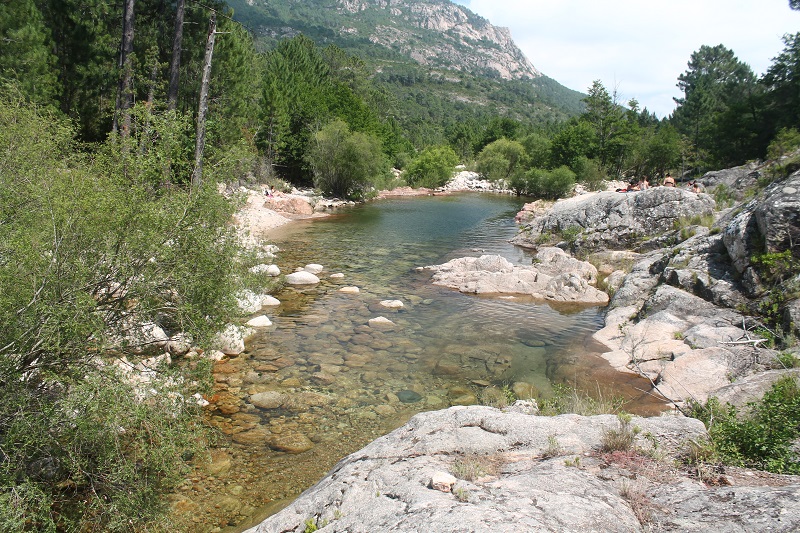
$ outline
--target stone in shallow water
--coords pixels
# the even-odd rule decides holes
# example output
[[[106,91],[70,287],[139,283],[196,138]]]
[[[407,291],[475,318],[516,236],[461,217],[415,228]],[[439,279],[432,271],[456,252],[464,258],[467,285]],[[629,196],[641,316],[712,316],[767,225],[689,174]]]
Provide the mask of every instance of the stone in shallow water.
[[[399,300],[384,300],[380,302],[381,306],[392,309],[396,309],[403,308],[404,306],[403,302]]]
[[[278,299],[272,296],[268,295],[263,295],[261,301],[262,306],[279,306],[281,303]]]
[[[419,401],[423,398],[421,395],[411,390],[404,390],[397,393],[396,395],[399,400],[404,403],[414,403]]]
[[[355,294],[360,292],[359,288],[355,286],[346,286],[348,287],[343,287],[338,291],[341,292],[351,294]]]
[[[262,409],[275,409],[281,406],[285,399],[285,395],[276,391],[268,391],[251,395],[250,402],[255,406]]]
[[[395,323],[385,317],[380,316],[380,317],[373,318],[369,320],[369,326],[371,327],[387,329],[395,327]]]
[[[290,285],[306,285],[317,284],[321,281],[317,276],[309,272],[303,271],[295,272],[286,276],[285,279],[286,283]]]
[[[247,322],[247,325],[253,327],[268,327],[272,325],[271,321],[266,315],[262,315],[252,319]]]
[[[294,454],[298,454],[313,448],[314,444],[306,435],[298,432],[287,432],[276,435],[269,439],[268,443],[271,448],[279,451],[283,451]]]
[[[305,266],[303,270],[312,274],[318,274],[324,270],[324,266],[317,264],[309,264]]]

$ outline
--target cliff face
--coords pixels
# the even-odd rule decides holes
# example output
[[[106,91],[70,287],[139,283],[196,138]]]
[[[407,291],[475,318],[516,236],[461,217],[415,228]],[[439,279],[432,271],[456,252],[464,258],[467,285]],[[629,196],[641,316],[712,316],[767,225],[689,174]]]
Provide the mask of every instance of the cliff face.
[[[441,68],[470,71],[477,69],[486,72],[492,72],[503,79],[538,78],[541,74],[515,44],[508,29],[494,26],[462,6],[446,1],[435,1],[421,2],[405,0],[339,0],[339,12],[352,14],[370,12],[380,15],[384,22],[371,28],[368,37],[371,42],[394,49],[411,57],[421,64]],[[357,28],[344,28],[350,33],[359,33]]]
[[[308,32],[308,24],[312,19],[317,27],[323,26],[332,33],[365,40],[411,58],[420,64],[433,68],[467,72],[508,80],[538,78],[542,75],[515,44],[508,29],[494,26],[464,7],[445,0],[312,0],[299,3],[288,1],[247,0],[241,8],[273,13],[269,25],[260,21],[259,33],[279,38],[291,36],[301,32]]]

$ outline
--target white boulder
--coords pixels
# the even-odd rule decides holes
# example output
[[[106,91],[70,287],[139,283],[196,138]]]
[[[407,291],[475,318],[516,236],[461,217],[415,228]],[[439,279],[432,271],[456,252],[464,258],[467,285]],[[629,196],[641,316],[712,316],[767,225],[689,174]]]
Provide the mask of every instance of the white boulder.
[[[303,270],[312,274],[318,274],[324,270],[324,266],[317,264],[307,264],[303,269]]]
[[[259,315],[261,316],[255,317],[247,322],[246,324],[251,327],[257,328],[264,327],[268,327],[272,325],[271,321],[268,317],[264,315]]]
[[[268,295],[263,295],[261,301],[261,305],[267,307],[273,307],[278,306],[282,303],[278,299],[272,296]]]
[[[287,284],[292,285],[310,285],[317,284],[321,281],[317,276],[309,272],[305,271],[301,271],[299,272],[295,272],[286,276],[285,280]]]

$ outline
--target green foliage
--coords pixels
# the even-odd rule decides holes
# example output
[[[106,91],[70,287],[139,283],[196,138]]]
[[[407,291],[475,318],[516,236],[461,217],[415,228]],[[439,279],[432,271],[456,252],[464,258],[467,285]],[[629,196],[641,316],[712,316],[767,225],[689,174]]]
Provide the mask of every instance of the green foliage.
[[[591,191],[600,190],[604,179],[604,175],[598,162],[585,156],[579,156],[574,160],[572,169],[575,173],[577,181],[583,184]]]
[[[276,165],[280,175],[295,183],[303,183],[307,178],[309,158],[306,153],[318,125],[340,120],[352,131],[366,134],[372,137],[382,137],[394,147],[398,143],[391,140],[397,134],[390,127],[381,123],[375,110],[366,99],[375,96],[358,61],[344,54],[334,47],[321,50],[307,37],[300,36],[283,41],[267,55],[263,78],[262,119],[258,140],[259,146]]]
[[[788,278],[800,270],[800,261],[794,257],[791,250],[787,250],[780,252],[769,252],[755,255],[751,257],[751,263],[758,269],[759,273],[765,281],[775,284]]]
[[[536,169],[538,168],[531,169],[526,175],[528,186],[528,194],[538,198],[557,199],[565,196],[571,191],[575,184],[575,173],[564,165],[552,170]]]
[[[427,148],[420,153],[409,165],[405,173],[405,179],[408,184],[413,187],[423,187],[434,188],[443,186],[449,181],[453,174],[454,167],[458,163],[458,159],[453,149],[448,146],[436,146]]]
[[[551,158],[550,153],[552,144],[550,138],[541,133],[532,133],[520,139],[525,151],[526,161],[527,165],[531,167],[546,168],[549,164]]]
[[[794,368],[800,366],[800,361],[794,354],[787,352],[782,352],[776,355],[776,359],[779,364],[781,368],[789,369]]]
[[[686,72],[680,75],[678,85],[685,97],[676,99],[678,106],[675,111],[673,122],[680,132],[690,139],[699,158],[693,162],[699,170],[729,166],[757,157],[763,149],[763,140],[758,137],[761,125],[757,110],[760,106],[761,89],[751,68],[737,59],[732,50],[719,46],[703,46],[691,56]]]
[[[783,35],[784,49],[777,57],[773,58],[773,62],[760,82],[767,89],[766,104],[767,124],[775,128],[772,132],[779,132],[786,128],[796,128],[800,122],[800,33]]]
[[[800,435],[800,389],[795,377],[787,376],[777,381],[761,400],[748,403],[747,408],[740,412],[731,405],[722,406],[716,398],[711,398],[704,404],[692,403],[692,416],[700,419],[706,424],[717,455],[724,463],[758,468],[773,472],[796,474],[800,473],[800,464],[796,453],[793,449],[793,443]]]
[[[0,79],[10,79],[16,81],[22,93],[30,100],[44,105],[53,103],[59,92],[55,67],[55,58],[51,50],[52,46],[49,29],[45,26],[43,17],[34,0],[18,0],[0,3]]]
[[[233,206],[217,193],[215,183],[191,192],[175,184],[183,179],[186,120],[176,115],[161,116],[137,109],[132,134],[125,142],[114,137],[91,156],[74,152],[73,129],[57,116],[8,97],[0,99],[0,352],[0,382],[4,400],[0,410],[0,448],[7,460],[0,461],[0,522],[5,530],[83,530],[93,526],[106,530],[139,530],[165,510],[164,493],[172,491],[185,463],[201,443],[196,410],[186,401],[196,389],[169,368],[162,370],[164,379],[151,384],[159,393],[150,397],[115,374],[107,361],[147,348],[129,333],[139,324],[156,322],[170,334],[185,332],[201,346],[224,324],[235,309],[233,261],[238,252],[229,222]]]
[[[186,461],[203,449],[205,431],[200,423],[199,408],[182,399],[180,387],[151,384],[160,393],[148,396],[147,402],[137,398],[138,393],[111,370],[90,369],[79,380],[41,383],[36,389],[22,384],[4,384],[4,403],[0,408],[0,446],[4,452],[4,460],[0,465],[0,521],[3,531],[64,531],[100,528],[105,531],[133,531],[163,520],[169,504],[162,495],[176,486],[187,472]]]
[[[777,160],[782,156],[800,148],[800,131],[795,128],[782,128],[770,143],[767,152],[767,156],[771,159]]]
[[[559,233],[560,237],[573,248],[578,238],[583,231],[580,226],[571,226],[566,228],[561,229]]]
[[[716,203],[720,208],[729,207],[733,205],[734,197],[730,188],[726,185],[723,182],[714,187],[713,192],[714,199]]]
[[[306,156],[314,175],[314,185],[326,194],[341,197],[358,197],[363,196],[367,188],[379,177],[388,173],[388,164],[381,150],[380,142],[376,137],[357,132],[351,132],[344,121],[338,120],[327,125],[314,135]]]
[[[566,126],[553,136],[551,148],[551,166],[558,166],[565,165],[571,168],[575,167],[577,160],[581,157],[587,157],[594,151],[596,144],[595,135],[591,126],[586,121],[571,121]]]
[[[525,149],[521,143],[504,138],[500,138],[484,147],[478,155],[477,160],[477,171],[482,174],[485,178],[493,182],[504,181],[508,181],[520,173],[525,153]]]

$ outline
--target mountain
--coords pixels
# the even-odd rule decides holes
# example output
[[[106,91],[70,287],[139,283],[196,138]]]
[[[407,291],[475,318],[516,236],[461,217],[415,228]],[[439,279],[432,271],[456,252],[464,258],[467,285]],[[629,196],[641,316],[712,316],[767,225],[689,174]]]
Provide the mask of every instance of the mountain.
[[[487,20],[448,0],[227,0],[234,11],[234,17],[253,32],[262,48],[267,50],[283,39],[303,34],[322,46],[332,44],[362,58],[372,69],[376,81],[393,94],[399,104],[399,114],[410,123],[425,121],[436,130],[468,118],[484,122],[498,116],[536,125],[559,122],[583,111],[582,94],[565,87],[541,73],[515,44],[508,29],[494,26]],[[437,132],[419,133],[433,138],[419,139],[419,143],[435,140]]]

